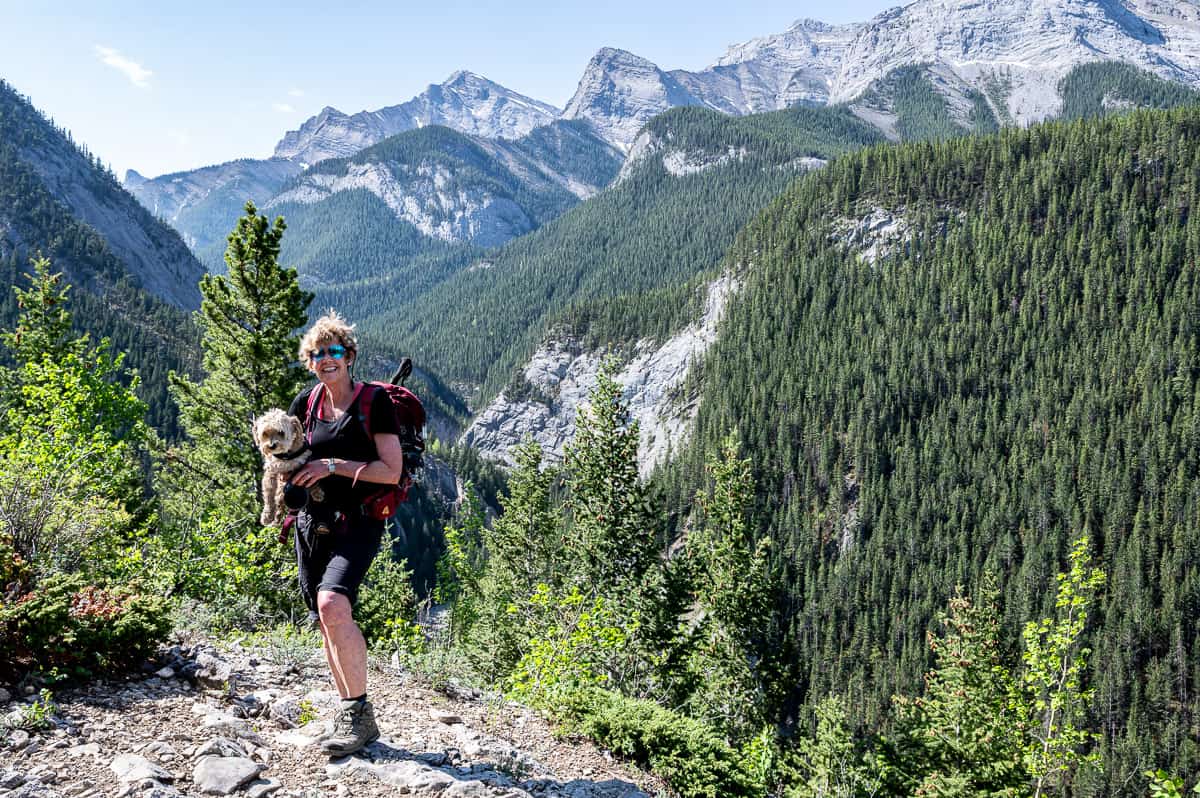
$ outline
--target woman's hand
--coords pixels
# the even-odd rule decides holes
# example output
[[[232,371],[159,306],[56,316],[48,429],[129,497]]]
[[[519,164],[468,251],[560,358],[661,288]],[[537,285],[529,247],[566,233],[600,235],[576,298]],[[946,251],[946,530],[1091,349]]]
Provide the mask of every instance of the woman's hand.
[[[330,461],[336,464],[336,460],[329,458],[324,458],[308,462],[295,473],[291,480],[292,484],[307,488],[312,486],[331,473],[329,466]]]

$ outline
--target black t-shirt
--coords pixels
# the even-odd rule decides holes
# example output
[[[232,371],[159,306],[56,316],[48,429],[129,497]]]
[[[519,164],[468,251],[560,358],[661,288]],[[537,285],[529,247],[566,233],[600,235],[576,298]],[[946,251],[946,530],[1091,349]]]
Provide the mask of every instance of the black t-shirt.
[[[349,409],[336,421],[328,421],[320,418],[319,407],[315,409],[313,423],[309,425],[306,418],[310,395],[316,389],[322,389],[320,385],[301,391],[290,406],[289,413],[299,418],[308,433],[313,459],[335,458],[364,462],[379,460],[374,440],[369,440],[359,416],[362,396],[357,394]],[[319,483],[326,493],[326,503],[344,511],[357,506],[367,496],[379,489],[381,485],[360,480],[352,489],[352,478],[338,475],[324,477]],[[363,384],[361,391],[374,391],[369,408],[371,434],[398,433],[391,402],[385,391]]]

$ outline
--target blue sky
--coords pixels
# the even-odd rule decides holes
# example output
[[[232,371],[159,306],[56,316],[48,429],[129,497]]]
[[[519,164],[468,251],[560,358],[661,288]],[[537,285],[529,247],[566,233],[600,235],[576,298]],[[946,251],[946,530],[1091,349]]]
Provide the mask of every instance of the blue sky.
[[[401,103],[459,69],[468,69],[519,92],[561,107],[567,103],[588,60],[602,46],[616,46],[650,59],[665,69],[701,69],[719,57],[730,44],[785,30],[796,18],[809,17],[833,23],[864,21],[901,0],[843,0],[835,4],[814,1],[616,0],[582,3],[523,1],[477,3],[443,0],[435,3],[293,2],[68,2],[45,4],[31,0],[0,0],[5,45],[0,50],[0,75],[123,176],[130,167],[149,177],[237,158],[269,156],[281,135],[328,104],[349,113]]]

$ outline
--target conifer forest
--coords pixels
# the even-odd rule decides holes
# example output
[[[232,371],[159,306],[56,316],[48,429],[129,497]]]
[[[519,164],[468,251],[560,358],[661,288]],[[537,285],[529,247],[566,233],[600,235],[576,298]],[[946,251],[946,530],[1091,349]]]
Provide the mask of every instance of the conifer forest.
[[[111,172],[6,83],[0,89],[0,686],[64,687],[137,668],[179,627],[238,643],[285,631],[313,648],[291,548],[260,522],[262,464],[250,424],[314,382],[297,353],[302,331],[330,306],[355,322],[365,351],[356,377],[382,379],[407,355],[417,363],[410,383],[429,414],[423,472],[365,580],[355,613],[374,662],[534,709],[559,729],[654,774],[671,796],[814,798],[886,796],[1178,797],[1200,789],[1200,94],[1125,63],[1077,66],[1058,86],[1063,106],[1056,118],[1023,126],[1002,113],[1013,82],[1003,73],[953,106],[929,63],[889,71],[855,102],[731,116],[694,103],[653,116],[628,154],[571,120],[489,144],[440,124],[415,128],[297,171],[265,206],[224,192],[199,209],[204,235],[189,242],[141,205],[134,213],[147,241],[170,254],[197,301],[177,301],[56,195],[52,166],[70,162],[109,217],[131,200]],[[439,171],[446,192],[502,198],[511,230],[470,240],[430,233],[363,186],[313,201],[308,189],[376,170],[393,176]],[[695,324],[717,279],[732,285],[719,325],[664,393],[681,430],[656,461],[639,451],[642,424],[621,371]],[[556,450],[530,430],[503,455],[469,445],[462,434],[491,406],[570,417],[570,435]],[[584,401],[567,407],[542,373],[563,381],[576,360],[530,362],[554,344],[599,364]]]

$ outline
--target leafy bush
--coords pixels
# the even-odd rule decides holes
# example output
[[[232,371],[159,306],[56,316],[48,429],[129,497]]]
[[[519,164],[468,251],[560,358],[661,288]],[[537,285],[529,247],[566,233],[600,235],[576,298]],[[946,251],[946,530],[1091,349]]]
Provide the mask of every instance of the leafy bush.
[[[257,633],[251,637],[251,641],[262,653],[264,659],[282,669],[298,671],[305,666],[313,663],[322,645],[319,633],[312,629],[299,627],[293,624],[280,624]]]
[[[563,695],[582,688],[597,687],[608,683],[615,664],[626,652],[638,621],[623,621],[602,597],[586,597],[577,587],[558,597],[547,584],[539,584],[530,598],[519,607],[513,606],[509,612],[526,614],[527,645],[526,651],[508,680],[516,696],[539,706],[553,706]]]
[[[1183,779],[1174,776],[1160,769],[1156,771],[1147,771],[1143,774],[1150,779],[1149,792],[1151,798],[1184,798],[1184,784]],[[1191,792],[1200,796],[1200,782],[1198,782]]]
[[[616,754],[632,759],[666,780],[673,793],[683,798],[731,798],[735,796],[764,796],[764,786],[747,771],[742,756],[719,738],[716,733],[700,722],[681,716],[647,700],[631,699],[605,690],[591,688],[576,691],[565,697],[556,712],[570,731],[585,735]]]
[[[366,640],[373,647],[414,653],[420,649],[423,641],[420,629],[414,621],[416,601],[408,569],[394,559],[390,546],[384,546],[376,557],[366,575],[355,612],[355,618]]]
[[[46,579],[33,588],[0,601],[0,675],[16,679],[28,671],[55,672],[81,677],[132,666],[148,655],[169,630],[170,624],[165,602],[158,598],[142,595],[128,588],[103,588],[87,584],[82,576],[58,574]]]
[[[37,697],[27,704],[20,706],[16,712],[8,716],[0,717],[0,731],[8,729],[22,729],[29,732],[41,731],[53,728],[52,718],[57,713],[57,707],[49,690],[43,688]]]

